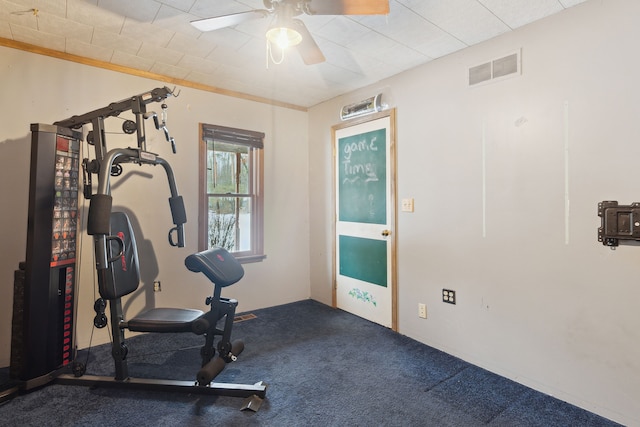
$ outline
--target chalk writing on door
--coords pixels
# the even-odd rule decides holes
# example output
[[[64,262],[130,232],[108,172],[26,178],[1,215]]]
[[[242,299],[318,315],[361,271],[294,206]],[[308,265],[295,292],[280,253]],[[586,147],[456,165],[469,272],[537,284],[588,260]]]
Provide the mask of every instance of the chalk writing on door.
[[[386,129],[380,129],[339,139],[338,148],[339,163],[338,167],[339,221],[381,224],[386,223]]]

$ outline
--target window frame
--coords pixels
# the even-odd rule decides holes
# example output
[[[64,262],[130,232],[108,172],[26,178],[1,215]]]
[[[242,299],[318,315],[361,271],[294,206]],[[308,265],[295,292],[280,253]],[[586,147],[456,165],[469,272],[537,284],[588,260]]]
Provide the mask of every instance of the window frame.
[[[198,229],[198,247],[200,252],[209,249],[208,235],[209,231],[209,198],[214,197],[222,197],[208,193],[207,182],[207,141],[212,139],[221,142],[249,147],[249,161],[251,166],[249,187],[251,202],[251,234],[250,239],[251,249],[247,251],[231,252],[240,263],[259,262],[266,258],[264,251],[264,146],[264,133],[254,131],[209,124],[199,123],[199,206]]]

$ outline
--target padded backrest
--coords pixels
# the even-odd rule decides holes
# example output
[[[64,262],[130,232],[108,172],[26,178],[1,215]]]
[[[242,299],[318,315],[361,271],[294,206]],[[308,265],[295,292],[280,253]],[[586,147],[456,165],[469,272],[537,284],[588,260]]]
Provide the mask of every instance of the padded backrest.
[[[211,282],[220,287],[225,287],[235,283],[241,279],[244,274],[244,270],[241,264],[226,250],[222,248],[216,247],[211,249],[190,255],[185,260],[185,265],[190,271],[203,273],[208,277]]]
[[[102,298],[109,300],[116,299],[133,292],[138,288],[140,279],[137,248],[135,238],[128,216],[122,212],[112,212],[110,219],[110,228],[112,237],[118,237],[124,244],[124,248],[121,255],[111,262],[105,272],[105,276],[99,282],[99,291]],[[108,243],[108,258],[116,257],[120,251],[120,246],[117,240],[111,238]]]

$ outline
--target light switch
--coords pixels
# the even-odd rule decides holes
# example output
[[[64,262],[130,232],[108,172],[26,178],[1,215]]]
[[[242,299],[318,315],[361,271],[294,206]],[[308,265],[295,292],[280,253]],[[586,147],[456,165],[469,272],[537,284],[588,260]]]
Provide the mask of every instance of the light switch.
[[[403,212],[414,212],[414,199],[412,198],[404,198],[406,199],[402,199],[402,206],[401,208]]]

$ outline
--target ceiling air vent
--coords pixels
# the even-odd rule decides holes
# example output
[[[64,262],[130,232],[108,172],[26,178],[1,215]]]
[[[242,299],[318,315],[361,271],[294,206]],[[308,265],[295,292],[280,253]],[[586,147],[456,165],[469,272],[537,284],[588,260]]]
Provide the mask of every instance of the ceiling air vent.
[[[520,74],[520,52],[518,51],[503,57],[491,60],[491,61],[478,65],[469,68],[468,81],[469,86],[473,86],[482,83],[496,80]]]

